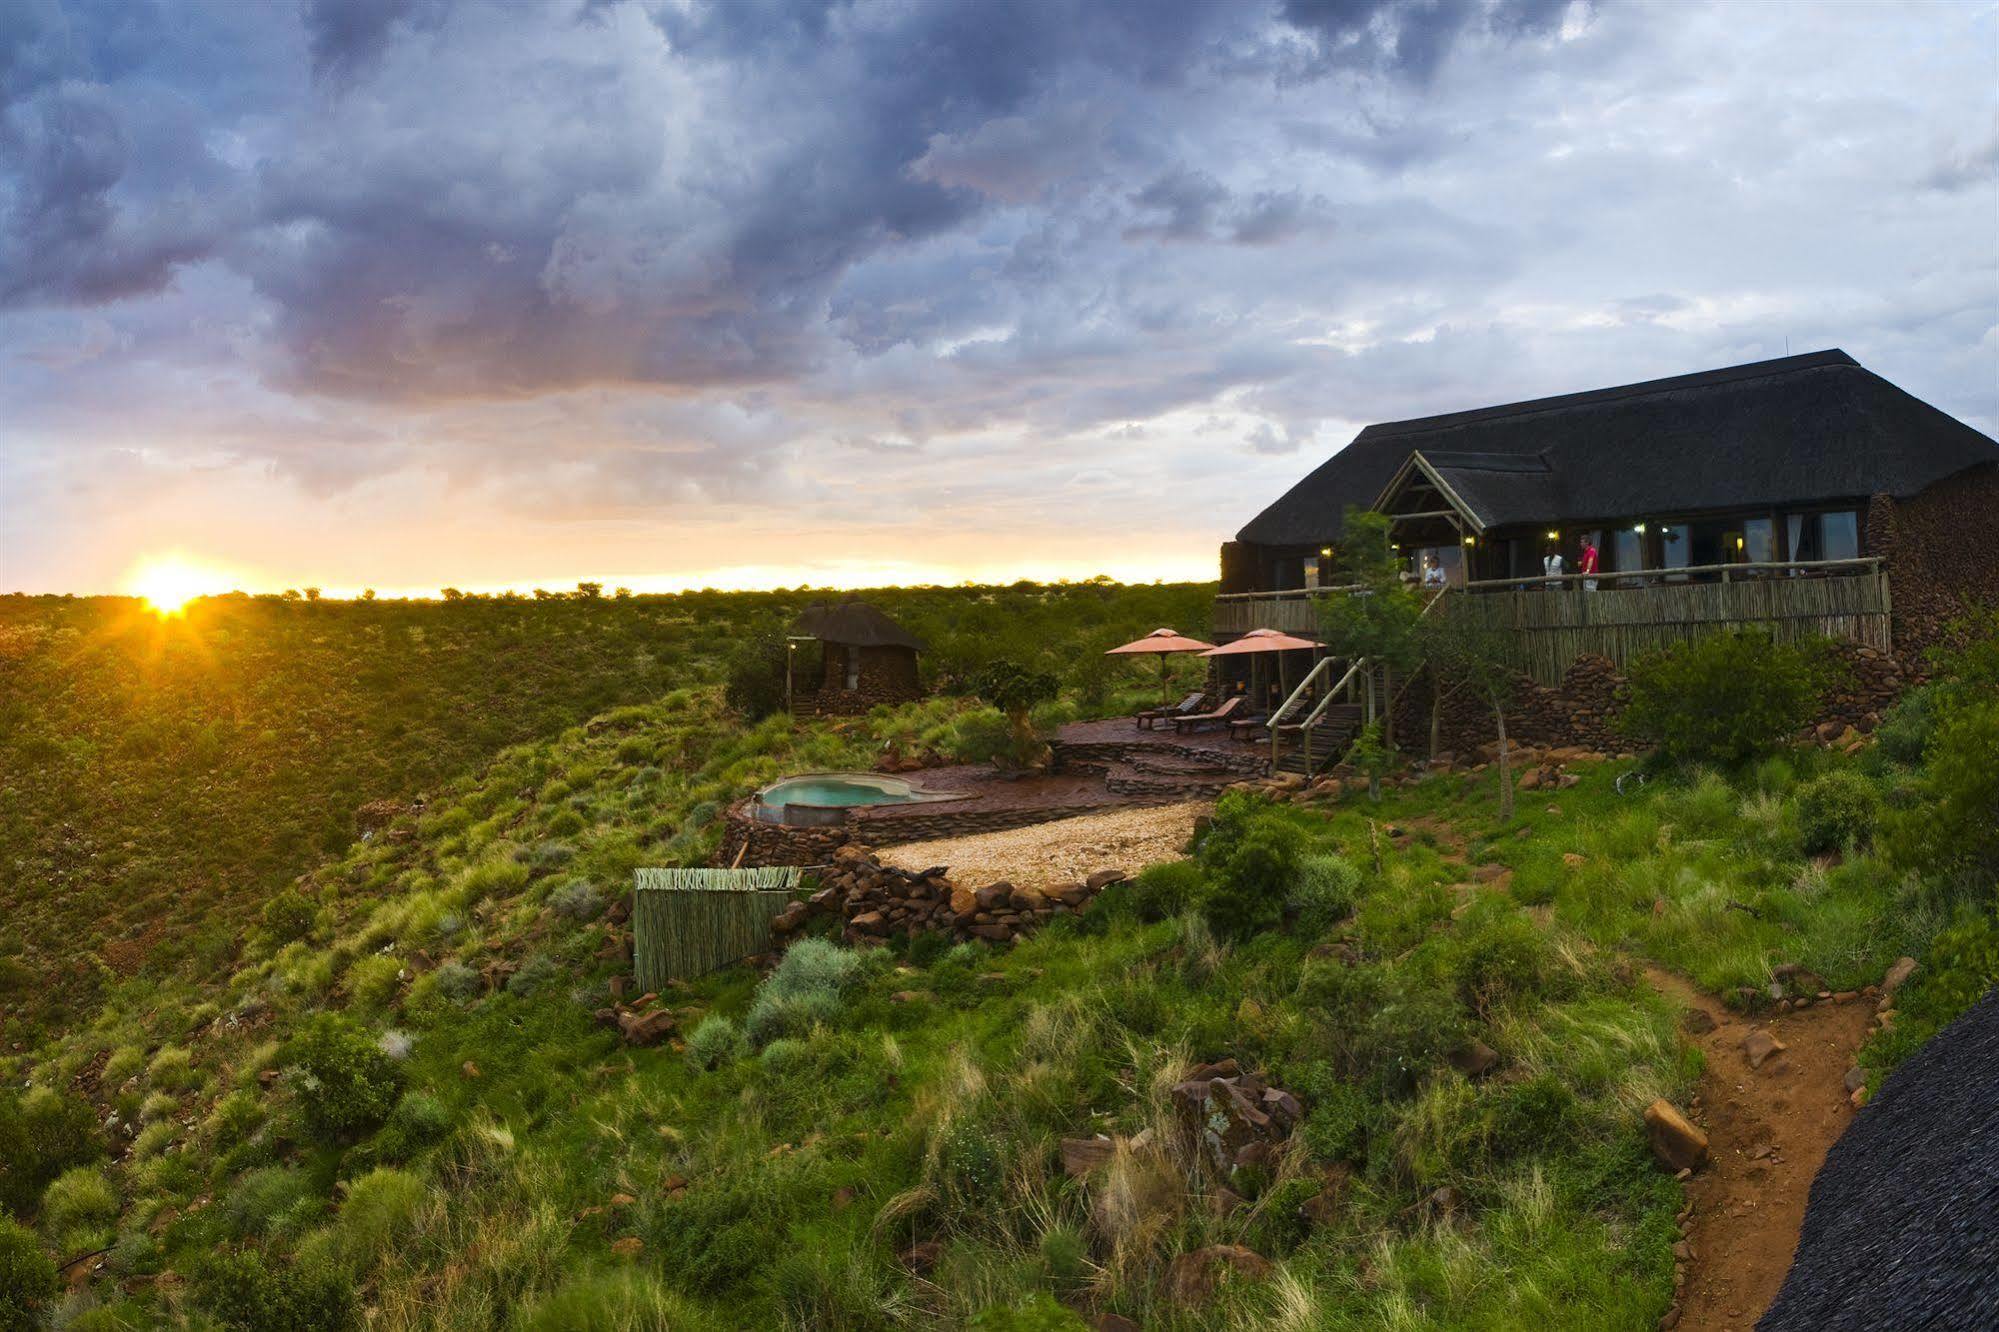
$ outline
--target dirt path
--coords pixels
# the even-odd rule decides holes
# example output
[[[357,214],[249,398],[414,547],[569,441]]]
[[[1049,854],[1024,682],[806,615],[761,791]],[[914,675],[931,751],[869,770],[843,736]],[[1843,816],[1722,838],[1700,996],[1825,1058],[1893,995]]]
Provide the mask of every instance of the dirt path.
[[[1819,1002],[1806,1009],[1745,1020],[1679,976],[1648,965],[1646,975],[1655,988],[1690,1010],[1682,1026],[1707,1057],[1693,1118],[1709,1136],[1710,1162],[1685,1185],[1690,1208],[1678,1332],[1752,1328],[1780,1288],[1796,1246],[1810,1186],[1830,1147],[1853,1117],[1844,1080],[1858,1046],[1869,1032],[1874,1003],[1862,997],[1845,1003]],[[1753,1031],[1767,1031],[1787,1048],[1752,1069],[1742,1041]]]

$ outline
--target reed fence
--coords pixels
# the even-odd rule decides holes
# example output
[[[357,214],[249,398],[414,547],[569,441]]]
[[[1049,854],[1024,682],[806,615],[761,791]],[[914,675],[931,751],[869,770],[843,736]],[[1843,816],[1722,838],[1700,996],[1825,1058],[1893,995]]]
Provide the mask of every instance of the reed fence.
[[[634,875],[633,940],[636,977],[641,990],[657,990],[669,980],[690,980],[765,951],[772,945],[771,921],[794,897],[803,873],[799,866],[732,869],[638,869]]]
[[[1641,655],[1728,628],[1761,627],[1782,643],[1829,636],[1885,650],[1891,649],[1888,574],[1870,561],[1865,568],[1829,577],[1743,576],[1739,567],[1727,582],[1664,581],[1641,587],[1613,588],[1605,575],[1594,592],[1575,587],[1576,575],[1562,579],[1564,586],[1492,589],[1476,585],[1473,594],[1454,598],[1448,614],[1468,616],[1505,639],[1516,665],[1542,684],[1556,685],[1579,655],[1604,655],[1623,669]]]

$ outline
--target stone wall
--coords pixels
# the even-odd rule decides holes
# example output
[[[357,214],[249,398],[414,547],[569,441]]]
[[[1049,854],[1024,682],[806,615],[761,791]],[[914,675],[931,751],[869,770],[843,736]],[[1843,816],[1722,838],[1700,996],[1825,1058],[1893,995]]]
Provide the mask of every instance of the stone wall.
[[[716,862],[722,867],[810,866],[828,863],[837,849],[851,840],[847,827],[794,827],[757,821],[739,807],[726,813],[724,837]]]
[[[874,707],[914,701],[923,697],[916,651],[905,647],[888,646],[862,647],[857,689],[845,689],[846,646],[824,644],[817,679],[807,678],[803,671],[798,684],[803,691],[794,702],[798,715],[827,716],[863,715]]]
[[[1559,687],[1540,686],[1524,675],[1517,677],[1507,716],[1509,740],[1523,745],[1614,752],[1630,749],[1632,743],[1617,727],[1625,679],[1606,657],[1585,655],[1572,664]],[[1848,725],[1870,731],[1879,716],[1914,680],[1896,655],[1842,640],[1831,640],[1827,647],[1834,660],[1833,682],[1814,721],[1838,729]],[[1440,729],[1440,751],[1465,757],[1497,739],[1491,709],[1468,688],[1446,697]],[[1419,756],[1428,753],[1430,717],[1430,680],[1426,669],[1404,692],[1395,712],[1396,740],[1401,751]]]
[[[1981,467],[1945,481],[1904,502],[1880,494],[1870,502],[1867,519],[1868,554],[1883,556],[1889,571],[1895,653],[1914,669],[1919,669],[1926,649],[1944,640],[1944,627],[1974,607],[1999,607],[1999,464]]]
[[[1058,916],[1081,911],[1100,889],[1125,877],[1121,871],[1101,871],[1086,880],[1056,885],[1046,890],[1017,886],[1005,881],[974,888],[953,883],[945,866],[916,873],[881,864],[864,846],[852,843],[839,849],[819,881],[821,885],[808,901],[794,903],[773,920],[773,935],[782,943],[821,917],[842,920],[842,940],[850,944],[880,943],[897,934],[912,937],[922,933],[947,933],[959,940],[980,939],[1005,944]]]
[[[874,845],[893,845],[1010,830],[1061,819],[1168,803],[1193,798],[1187,791],[1177,788],[1173,792],[1138,798],[1112,798],[1108,791],[1103,801],[1076,805],[951,810],[948,806],[930,806],[932,813],[898,812],[889,816],[851,815],[844,825],[825,827],[795,827],[756,821],[741,804],[725,813],[725,833],[716,862],[722,866],[808,866],[828,863],[838,849],[859,839]]]

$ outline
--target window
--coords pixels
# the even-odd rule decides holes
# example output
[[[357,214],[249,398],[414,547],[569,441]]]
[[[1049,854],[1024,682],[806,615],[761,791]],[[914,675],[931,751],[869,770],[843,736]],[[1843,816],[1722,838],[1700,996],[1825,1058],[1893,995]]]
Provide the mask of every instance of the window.
[[[1744,520],[1741,533],[1742,543],[1740,554],[1742,561],[1753,563],[1773,562],[1776,558],[1776,550],[1774,520],[1767,518],[1752,518]]]
[[[1611,567],[1614,571],[1633,572],[1644,570],[1647,566],[1645,560],[1645,534],[1633,528],[1622,528],[1615,533]],[[1644,579],[1620,579],[1620,586],[1643,586]]]
[[[1690,552],[1685,563],[1692,566],[1709,566],[1730,562],[1734,557],[1735,539],[1739,533],[1735,525],[1728,521],[1700,521],[1688,527]]]
[[[1790,560],[1800,562],[1858,558],[1859,552],[1858,513],[1852,510],[1786,515],[1786,521]]]
[[[860,682],[861,648],[855,645],[847,645],[846,650],[845,677],[845,689],[849,691],[857,690]]]
[[[1686,524],[1671,524],[1660,527],[1660,567],[1664,569],[1679,569],[1687,567],[1691,563],[1690,556],[1691,544],[1689,528]],[[1685,581],[1687,575],[1668,575],[1669,581]]]

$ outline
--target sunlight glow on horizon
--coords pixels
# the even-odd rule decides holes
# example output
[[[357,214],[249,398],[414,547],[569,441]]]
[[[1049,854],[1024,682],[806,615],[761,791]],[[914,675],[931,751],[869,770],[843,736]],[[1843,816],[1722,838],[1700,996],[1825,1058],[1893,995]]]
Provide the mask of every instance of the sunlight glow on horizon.
[[[606,597],[621,588],[645,596],[696,591],[849,590],[898,587],[1004,586],[1023,580],[1041,583],[1080,582],[1102,577],[1129,584],[1213,581],[1212,559],[1182,557],[1150,560],[999,562],[961,565],[855,559],[837,559],[797,564],[742,564],[686,573],[569,575],[532,579],[444,581],[433,585],[328,585],[319,594],[332,601],[358,599],[367,591],[385,600],[436,600],[447,586],[475,595],[531,594],[538,589],[567,594],[583,582],[600,583]],[[163,618],[183,613],[189,601],[237,591],[267,596],[317,585],[310,580],[286,580],[230,568],[178,552],[149,555],[137,561],[121,581],[122,592],[141,597],[149,609]]]
[[[135,564],[123,581],[130,594],[140,597],[155,615],[165,618],[182,614],[189,603],[199,597],[233,590],[239,582],[235,575],[217,566],[176,553],[147,556]]]

